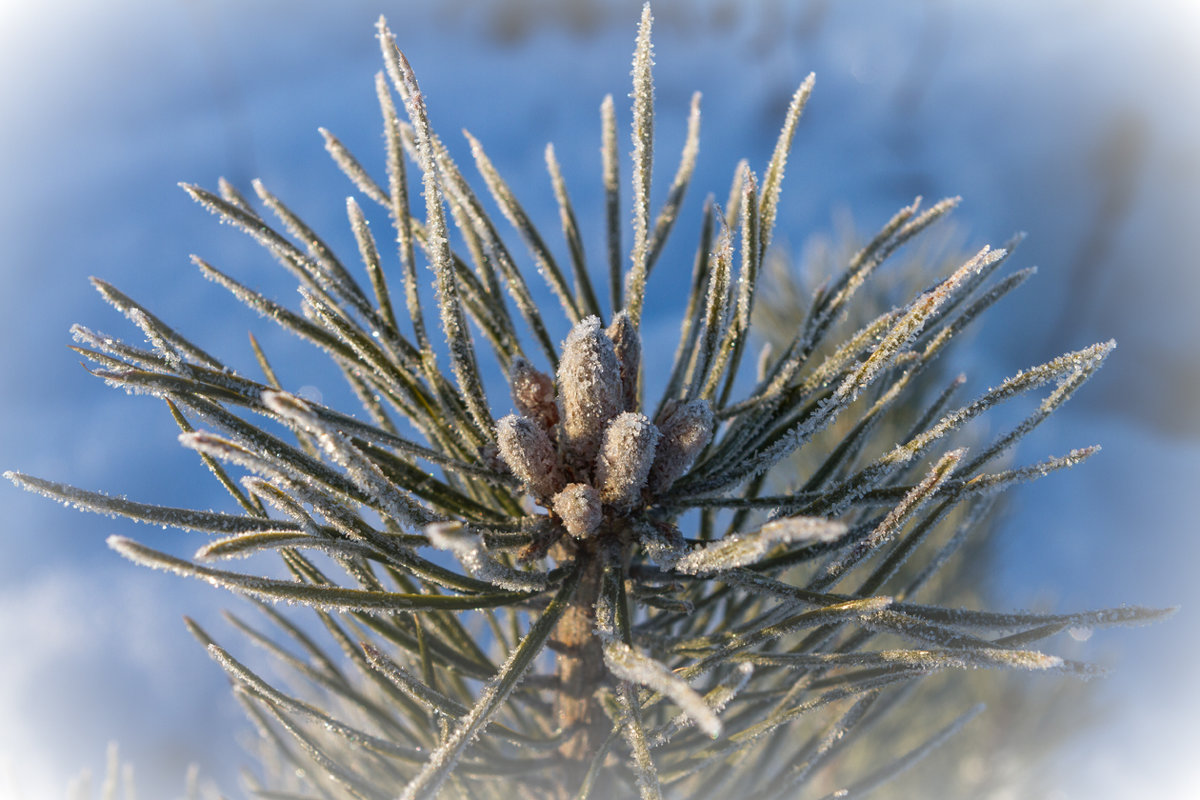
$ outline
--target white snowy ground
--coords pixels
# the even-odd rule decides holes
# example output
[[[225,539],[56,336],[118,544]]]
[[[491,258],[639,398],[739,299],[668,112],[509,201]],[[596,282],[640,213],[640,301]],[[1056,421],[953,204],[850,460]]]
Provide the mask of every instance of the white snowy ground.
[[[799,249],[809,234],[830,231],[835,209],[851,209],[861,226],[873,227],[914,196],[964,195],[959,221],[972,244],[999,243],[1017,229],[1031,234],[1016,260],[1043,270],[1019,298],[994,312],[970,371],[979,386],[1065,350],[1115,335],[1121,345],[1100,377],[1023,448],[1029,459],[1099,441],[1106,449],[1085,467],[1023,490],[1006,534],[1000,593],[1017,605],[1046,601],[1063,610],[1128,603],[1185,606],[1172,620],[1146,630],[1097,632],[1086,652],[1115,671],[1098,692],[1106,716],[1068,749],[1045,798],[1183,797],[1198,781],[1188,745],[1200,704],[1195,685],[1196,521],[1188,506],[1200,471],[1197,286],[1193,234],[1200,212],[1199,57],[1189,52],[1200,31],[1200,15],[1187,0],[1132,3],[1116,0],[760,3],[711,2],[656,4],[659,191],[673,171],[691,91],[705,93],[701,162],[688,202],[693,218],[707,190],[723,199],[733,165],[743,156],[762,169],[791,89],[812,69],[818,86],[797,138],[776,241]],[[384,11],[415,67],[444,138],[465,125],[482,140],[537,219],[556,225],[541,160],[544,143],[554,140],[582,219],[596,219],[597,108],[605,92],[626,98],[636,3],[447,2],[435,13],[419,3],[355,0],[338,4],[167,0],[48,0],[37,5],[0,0],[0,409],[0,466],[141,499],[181,505],[219,506],[223,498],[191,455],[174,446],[175,427],[154,401],[111,392],[85,374],[66,345],[71,322],[128,336],[128,326],[100,302],[85,280],[95,274],[117,285],[235,366],[251,368],[245,330],[258,332],[287,384],[313,383],[300,352],[199,277],[186,259],[193,251],[286,301],[295,296],[283,272],[195,207],[174,184],[183,179],[212,187],[222,174],[244,189],[257,175],[348,254],[342,199],[351,189],[324,155],[316,128],[329,127],[378,173],[380,138],[371,80],[379,64],[372,23]],[[187,554],[197,543],[183,536],[73,512],[0,486],[0,797],[59,798],[80,769],[100,770],[106,741],[116,739],[138,771],[141,797],[179,796],[187,763],[232,788],[241,719],[218,670],[181,628],[181,614],[223,631],[218,609],[237,603],[207,586],[132,567],[103,546],[114,531]],[[651,306],[648,332],[673,347],[679,299]],[[671,297],[671,254],[651,282],[653,297]],[[691,234],[678,231],[675,267],[690,270]]]

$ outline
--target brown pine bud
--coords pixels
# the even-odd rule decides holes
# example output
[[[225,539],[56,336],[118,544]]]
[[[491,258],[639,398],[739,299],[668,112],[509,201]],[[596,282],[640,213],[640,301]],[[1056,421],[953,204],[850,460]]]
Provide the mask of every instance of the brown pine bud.
[[[601,331],[599,318],[591,315],[575,325],[564,342],[558,372],[559,401],[561,413],[562,441],[573,463],[578,466],[589,465],[595,457],[605,426],[621,411],[623,394],[619,364],[611,340]]]
[[[555,388],[553,378],[535,368],[523,358],[518,357],[513,360],[509,373],[510,388],[515,406],[520,414],[533,420],[549,431],[558,423],[559,414],[555,399]]]
[[[524,482],[529,492],[536,498],[543,501],[553,496],[565,482],[554,447],[545,429],[529,418],[513,414],[502,418],[497,423],[496,436],[500,454],[514,474]]]
[[[602,517],[601,498],[591,485],[580,483],[573,483],[567,485],[552,498],[552,509],[562,520],[564,527],[571,536],[581,539],[592,535],[599,527]]]
[[[623,410],[628,411],[636,410],[638,406],[638,384],[641,354],[640,337],[627,311],[623,310],[615,315],[606,332],[607,336],[613,343],[616,356],[620,365],[623,393]]]
[[[627,508],[637,503],[646,484],[647,476],[654,461],[656,448],[660,435],[658,428],[644,415],[634,412],[624,412],[615,418],[605,430],[601,449],[596,462],[595,479],[602,501],[620,508]]]
[[[711,441],[714,420],[711,409],[706,401],[698,399],[676,406],[666,417],[661,426],[662,435],[648,479],[648,487],[651,493],[657,494],[665,491],[692,466],[700,452]]]

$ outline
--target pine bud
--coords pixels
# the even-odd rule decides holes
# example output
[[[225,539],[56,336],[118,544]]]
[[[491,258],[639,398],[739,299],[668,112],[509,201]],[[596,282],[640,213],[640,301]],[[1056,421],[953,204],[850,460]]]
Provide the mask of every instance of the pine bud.
[[[533,420],[549,431],[558,423],[559,414],[555,399],[555,388],[553,378],[535,368],[523,358],[518,357],[513,360],[509,373],[510,388],[515,406],[520,414]]]
[[[662,424],[662,436],[648,480],[648,489],[655,494],[664,492],[691,467],[700,452],[711,439],[713,431],[713,415],[707,401],[697,399],[680,405],[670,412]]]
[[[639,500],[655,457],[655,450],[660,437],[659,429],[644,415],[634,412],[624,412],[615,418],[605,430],[601,449],[596,462],[595,482],[599,489],[601,499],[606,503],[622,508],[628,508]]]
[[[619,365],[612,342],[601,330],[599,317],[589,316],[575,325],[564,342],[558,370],[558,383],[563,441],[573,463],[580,466],[590,464],[595,456],[605,427],[621,410],[623,393]]]
[[[615,354],[620,365],[623,393],[623,410],[628,411],[636,410],[638,406],[638,383],[641,354],[641,343],[636,329],[627,311],[623,310],[615,315],[606,332],[609,339],[613,342]]]
[[[591,485],[580,483],[572,483],[564,487],[552,500],[552,509],[562,519],[563,525],[571,536],[581,539],[592,535],[599,527],[602,517],[601,498]]]
[[[500,454],[514,474],[524,482],[532,495],[543,500],[553,496],[565,481],[553,446],[545,429],[527,417],[513,414],[498,420],[496,433]]]

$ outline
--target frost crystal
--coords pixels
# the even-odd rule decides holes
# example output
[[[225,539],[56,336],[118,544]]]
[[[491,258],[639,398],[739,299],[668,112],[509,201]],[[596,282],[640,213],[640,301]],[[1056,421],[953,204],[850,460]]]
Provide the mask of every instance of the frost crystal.
[[[659,662],[618,641],[609,641],[604,646],[605,663],[618,678],[659,691],[671,698],[692,721],[708,736],[715,739],[720,735],[721,724],[715,713],[698,693]]]
[[[641,356],[641,343],[636,329],[627,311],[622,310],[615,315],[606,332],[607,337],[613,342],[615,354],[619,363],[623,390],[623,410],[628,411],[636,410],[638,406],[638,384]]]
[[[555,391],[553,379],[535,368],[523,358],[518,357],[514,359],[510,369],[509,380],[514,403],[520,414],[535,421],[545,430],[550,431],[559,422],[559,414],[555,399]]]
[[[570,331],[563,345],[557,380],[564,443],[575,465],[589,465],[598,450],[604,427],[622,410],[624,394],[621,377],[621,370],[612,341],[602,332],[599,317],[591,316],[581,321]]]
[[[649,478],[649,490],[653,493],[660,493],[666,490],[691,467],[697,457],[711,439],[713,430],[713,414],[706,400],[693,400],[680,405],[668,415],[660,427],[662,435]]]
[[[557,461],[555,450],[545,429],[527,417],[515,415],[508,415],[497,422],[496,434],[500,455],[510,468],[525,484],[536,498],[543,499],[551,497],[565,482]]]
[[[632,506],[640,497],[653,462],[656,448],[660,435],[658,429],[644,415],[634,412],[623,412],[604,431],[602,448],[596,463],[595,475],[601,498],[605,502],[621,508]]]
[[[575,483],[569,484],[553,497],[552,506],[554,511],[562,520],[563,525],[571,536],[582,539],[592,535],[599,527],[602,516],[601,499],[596,490],[588,484]]]
[[[773,521],[752,532],[733,535],[713,544],[695,550],[675,563],[675,569],[686,574],[700,575],[725,571],[752,563],[760,559],[775,545],[799,542],[831,542],[844,535],[847,529],[844,524],[819,518],[796,517]]]
[[[425,532],[433,546],[452,552],[455,556],[472,575],[509,591],[538,591],[546,589],[549,584],[544,574],[519,571],[501,564],[488,555],[480,536],[467,530],[458,522],[443,522],[426,526]]]

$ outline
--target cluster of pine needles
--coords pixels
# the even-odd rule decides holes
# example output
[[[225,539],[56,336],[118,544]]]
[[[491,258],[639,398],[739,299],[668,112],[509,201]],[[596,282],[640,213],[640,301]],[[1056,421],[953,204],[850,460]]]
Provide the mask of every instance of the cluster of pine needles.
[[[194,577],[254,599],[278,630],[273,638],[238,620],[236,624],[311,688],[291,693],[266,680],[193,624],[193,631],[224,670],[261,737],[260,769],[247,771],[248,791],[268,798],[721,798],[859,797],[903,770],[961,727],[977,708],[897,752],[873,753],[853,775],[838,771],[839,757],[933,672],[983,667],[1089,674],[1089,667],[1033,648],[1063,629],[1144,622],[1161,613],[1136,607],[1068,614],[999,613],[921,603],[921,590],[979,528],[1001,491],[1088,459],[1094,446],[1025,466],[1009,466],[1012,448],[1087,382],[1115,345],[1100,343],[1029,368],[963,404],[960,377],[931,384],[931,368],[976,317],[1021,285],[1033,271],[1003,272],[1010,249],[987,249],[839,341],[830,340],[877,269],[900,247],[951,211],[955,200],[904,207],[813,295],[789,344],[760,352],[756,375],[745,369],[756,291],[774,228],[787,155],[814,80],[805,79],[791,100],[773,156],[760,175],[740,164],[725,206],[706,201],[675,361],[666,377],[643,374],[640,333],[649,279],[682,207],[699,148],[699,96],[693,100],[682,158],[657,216],[650,212],[654,112],[649,7],[643,13],[633,62],[631,244],[625,256],[616,117],[611,96],[601,106],[608,307],[602,307],[581,243],[584,238],[552,147],[545,155],[568,257],[560,263],[478,141],[467,135],[481,181],[525,246],[514,252],[431,124],[415,75],[382,20],[378,31],[386,69],[376,77],[387,150],[386,184],[381,184],[328,132],[325,146],[359,192],[391,219],[397,269],[389,269],[357,199],[346,203],[368,287],[277,197],[256,181],[257,205],[222,180],[218,192],[184,187],[202,206],[259,242],[299,283],[301,310],[281,305],[197,258],[200,271],[256,311],[330,356],[363,404],[355,417],[285,390],[256,343],[263,379],[239,375],[114,287],[96,280],[98,291],[143,332],[142,346],[76,326],[77,349],[109,385],[163,399],[182,430],[180,442],[198,454],[241,509],[235,513],[161,507],[8,472],[16,484],[86,510],[213,535],[188,561],[114,535],[110,547],[137,563]],[[1044,388],[1045,395],[1022,421],[990,440],[961,447],[965,425],[994,406]],[[525,279],[529,261],[559,301],[570,333],[558,347]],[[267,550],[279,554],[286,577],[261,577],[216,565]],[[788,474],[790,456],[836,426],[841,435],[805,475]],[[487,397],[480,359],[489,356],[508,379],[511,397]],[[426,267],[435,281],[435,336],[419,288]],[[319,624],[303,624],[273,607],[277,600],[310,608]],[[414,167],[424,210],[413,209],[409,174]],[[928,709],[908,708],[910,727],[921,729]]]

